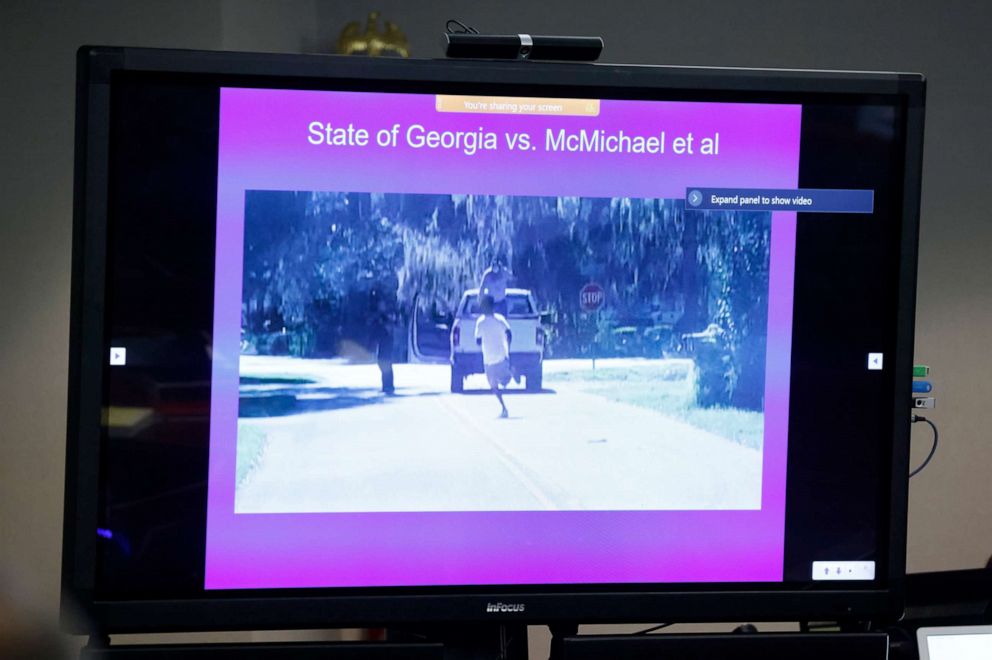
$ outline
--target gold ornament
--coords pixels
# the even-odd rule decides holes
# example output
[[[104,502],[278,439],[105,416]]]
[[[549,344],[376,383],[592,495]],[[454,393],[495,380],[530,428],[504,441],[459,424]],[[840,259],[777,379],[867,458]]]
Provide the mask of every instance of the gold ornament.
[[[409,47],[407,37],[396,24],[388,20],[384,20],[384,30],[379,33],[378,26],[379,12],[374,11],[369,13],[366,26],[363,32],[358,21],[349,22],[343,29],[338,39],[337,46],[337,53],[347,55],[389,56],[409,57]]]

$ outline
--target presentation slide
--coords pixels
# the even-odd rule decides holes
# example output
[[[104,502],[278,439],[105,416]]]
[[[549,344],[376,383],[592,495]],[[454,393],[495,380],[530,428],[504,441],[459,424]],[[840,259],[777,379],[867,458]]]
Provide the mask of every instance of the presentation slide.
[[[243,89],[221,90],[210,460],[205,583],[208,589],[441,585],[781,581],[782,572],[796,211],[709,203],[731,198],[712,190],[796,190],[799,177],[800,105],[637,101]]]

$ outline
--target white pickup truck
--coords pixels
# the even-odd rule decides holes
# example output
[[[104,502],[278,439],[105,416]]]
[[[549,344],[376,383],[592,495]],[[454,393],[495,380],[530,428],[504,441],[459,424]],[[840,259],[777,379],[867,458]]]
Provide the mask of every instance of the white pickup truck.
[[[506,293],[506,318],[511,328],[510,360],[513,371],[524,377],[527,391],[536,392],[542,390],[545,335],[541,318],[531,291],[525,289],[507,288]],[[457,308],[451,331],[451,391],[457,393],[464,391],[464,378],[469,374],[484,373],[481,348],[477,343],[474,335],[476,322],[479,316],[479,289],[470,289],[465,291]]]

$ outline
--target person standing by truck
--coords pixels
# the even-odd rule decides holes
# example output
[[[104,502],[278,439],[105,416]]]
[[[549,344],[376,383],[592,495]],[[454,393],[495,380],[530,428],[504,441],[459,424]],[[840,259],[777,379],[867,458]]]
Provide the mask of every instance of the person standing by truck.
[[[491,296],[495,312],[505,317],[507,313],[506,289],[511,275],[502,256],[496,256],[491,265],[483,274],[480,286],[480,296]]]
[[[501,407],[500,418],[508,418],[508,410],[503,399],[501,388],[506,386],[512,377],[509,358],[512,333],[509,324],[504,316],[494,311],[494,297],[480,293],[480,315],[476,322],[475,329],[476,342],[482,348],[483,365],[487,380]]]
[[[393,395],[395,391],[393,366],[394,358],[394,349],[393,328],[395,320],[389,300],[384,292],[378,288],[371,291],[370,298],[370,341],[381,376],[381,391],[387,395]]]

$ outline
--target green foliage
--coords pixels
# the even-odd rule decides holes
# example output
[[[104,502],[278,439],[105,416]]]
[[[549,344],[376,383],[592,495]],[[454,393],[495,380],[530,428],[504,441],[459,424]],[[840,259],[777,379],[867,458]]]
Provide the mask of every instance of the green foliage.
[[[707,274],[706,303],[709,320],[721,329],[718,345],[723,348],[722,360],[714,361],[713,368],[721,370],[728,387],[722,403],[747,408],[760,408],[763,400],[763,383],[767,321],[770,239],[770,218],[767,214],[723,212],[704,212],[698,224],[699,246],[699,261]]]

